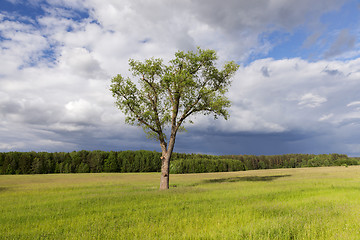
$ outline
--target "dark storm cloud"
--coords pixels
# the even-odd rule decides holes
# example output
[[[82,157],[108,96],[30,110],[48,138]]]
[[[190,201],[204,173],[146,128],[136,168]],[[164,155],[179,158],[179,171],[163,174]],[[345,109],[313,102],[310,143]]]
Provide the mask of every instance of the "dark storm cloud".
[[[208,153],[220,155],[225,154],[239,154],[272,155],[294,153],[322,153],[325,149],[322,143],[318,139],[320,133],[296,131],[279,133],[251,133],[253,132],[226,133],[214,131],[209,129],[208,131],[194,131],[179,135],[177,140],[176,151],[185,152]],[[308,142],[307,146],[314,145],[311,149],[304,147],[304,142]]]

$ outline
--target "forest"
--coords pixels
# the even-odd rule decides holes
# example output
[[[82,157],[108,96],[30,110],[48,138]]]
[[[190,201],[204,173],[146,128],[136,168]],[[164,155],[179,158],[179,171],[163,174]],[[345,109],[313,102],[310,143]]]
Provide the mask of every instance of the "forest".
[[[0,152],[0,174],[38,174],[61,173],[88,173],[111,172],[160,172],[161,166],[161,152],[143,150],[133,151],[111,151],[109,152],[97,150],[93,151],[80,150],[82,151],[64,152]],[[291,168],[307,167],[360,165],[360,159],[356,158],[351,158],[343,154],[323,154],[319,155],[309,154],[291,154],[266,156],[244,155],[225,155],[221,156],[198,154],[173,153],[170,169],[170,173],[192,173],[215,172],[242,171],[260,169]]]

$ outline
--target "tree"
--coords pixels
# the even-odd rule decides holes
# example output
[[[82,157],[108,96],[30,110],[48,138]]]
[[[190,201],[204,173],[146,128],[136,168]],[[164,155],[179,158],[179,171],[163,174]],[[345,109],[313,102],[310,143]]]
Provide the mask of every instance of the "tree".
[[[175,58],[165,65],[161,59],[148,59],[142,62],[131,59],[129,60],[130,70],[135,78],[139,81],[135,82],[128,78],[126,78],[119,74],[112,78],[112,83],[110,89],[113,94],[117,107],[125,113],[126,117],[126,123],[143,127],[145,132],[149,138],[154,138],[160,142],[162,154],[160,189],[169,189],[169,168],[171,156],[174,148],[176,136],[179,130],[184,130],[183,125],[187,119],[191,123],[189,117],[195,114],[213,114],[215,119],[219,116],[228,119],[229,115],[226,108],[230,107],[230,102],[225,95],[231,83],[230,79],[237,70],[239,66],[233,61],[225,63],[223,69],[219,70],[216,66],[215,62],[217,59],[216,52],[212,50],[203,50],[198,48],[196,52],[191,51],[187,52],[179,51],[175,53]]]
[[[107,172],[116,172],[118,171],[118,167],[117,160],[116,152],[111,151],[109,154],[108,158],[104,160],[104,171]]]

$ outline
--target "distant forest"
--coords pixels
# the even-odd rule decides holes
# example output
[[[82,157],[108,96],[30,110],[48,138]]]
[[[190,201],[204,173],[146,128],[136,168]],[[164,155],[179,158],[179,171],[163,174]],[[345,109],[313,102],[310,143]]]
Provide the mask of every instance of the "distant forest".
[[[0,153],[0,174],[39,174],[62,173],[89,173],[112,172],[160,172],[161,166],[161,153],[153,151],[147,151],[143,150],[135,151],[115,151],[107,152],[98,150],[94,151],[89,151],[84,150],[80,151],[47,153],[49,152],[8,152]],[[170,168],[170,173],[194,173],[215,172],[242,171],[260,169],[291,168],[308,167],[360,165],[360,158],[350,158],[346,155],[342,154],[323,154],[319,155],[309,154],[291,154],[266,156],[244,155],[229,155],[219,156],[199,154],[195,154],[173,153]]]

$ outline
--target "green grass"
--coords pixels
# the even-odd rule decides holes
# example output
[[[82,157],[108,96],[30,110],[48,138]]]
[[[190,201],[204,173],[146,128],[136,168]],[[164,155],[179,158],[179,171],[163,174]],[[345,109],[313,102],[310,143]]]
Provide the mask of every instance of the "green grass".
[[[241,172],[171,175],[172,188],[168,191],[158,191],[160,173],[131,174],[127,173],[34,175],[0,175],[0,239],[360,239],[360,166],[344,167],[262,170]]]

